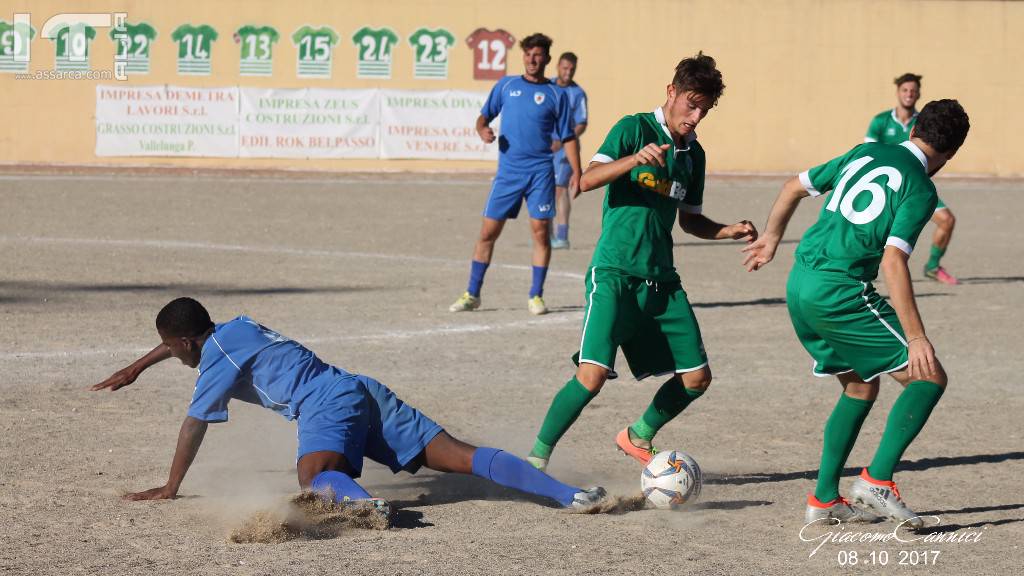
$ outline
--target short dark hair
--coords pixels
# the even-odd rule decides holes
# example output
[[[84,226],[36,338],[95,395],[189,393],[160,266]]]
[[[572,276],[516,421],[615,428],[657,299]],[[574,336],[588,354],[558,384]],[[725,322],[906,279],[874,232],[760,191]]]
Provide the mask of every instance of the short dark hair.
[[[716,67],[716,61],[712,57],[704,55],[702,51],[696,55],[682,60],[676,66],[672,83],[677,91],[690,91],[695,92],[710,99],[714,106],[725,90],[721,72]]]
[[[969,117],[957,100],[951,99],[943,99],[927,103],[917,116],[913,136],[921,139],[939,153],[955,152],[964,143],[970,127]]]
[[[522,39],[520,43],[520,48],[525,51],[535,47],[539,47],[544,49],[545,53],[550,54],[550,49],[553,42],[551,38],[541,33],[534,33]]]
[[[559,56],[559,61],[565,60],[571,62],[574,66],[577,65],[578,60],[577,55],[572,52],[564,52]]]
[[[904,83],[911,82],[917,83],[919,89],[921,85],[921,80],[923,76],[908,72],[902,75],[895,78],[893,83],[898,87]]]
[[[197,300],[187,297],[183,297],[173,300],[162,308],[156,317],[156,328],[162,334],[167,336],[192,338],[201,335],[214,326],[207,310]]]

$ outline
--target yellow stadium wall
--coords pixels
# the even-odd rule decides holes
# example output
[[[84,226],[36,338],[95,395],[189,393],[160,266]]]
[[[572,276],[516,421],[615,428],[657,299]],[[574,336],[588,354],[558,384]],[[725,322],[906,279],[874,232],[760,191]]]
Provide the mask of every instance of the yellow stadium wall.
[[[624,114],[650,110],[661,104],[676,61],[701,49],[717,58],[728,88],[723,98],[698,131],[707,151],[710,172],[794,172],[841,153],[861,140],[871,115],[894,105],[893,77],[908,71],[924,75],[922,102],[941,97],[958,97],[972,117],[972,130],[967,143],[946,173],[1009,176],[1024,176],[1024,153],[1010,138],[1024,126],[1024,74],[1020,74],[1024,43],[1024,3],[995,1],[697,0],[642,0],[610,2],[575,0],[389,0],[385,1],[115,0],[3,0],[0,17],[10,23],[14,12],[31,12],[37,33],[32,45],[32,70],[54,67],[53,43],[37,34],[46,18],[58,12],[127,12],[130,22],[148,21],[157,28],[150,75],[129,79],[128,84],[170,84],[186,86],[227,86],[489,90],[492,82],[472,80],[472,53],[464,40],[476,27],[505,28],[518,39],[538,30],[554,38],[553,54],[572,49],[581,58],[577,80],[589,92],[591,121],[583,142],[584,160],[591,156],[610,126]],[[0,164],[140,165],[319,170],[488,170],[493,164],[479,161],[238,159],[230,158],[99,158],[94,155],[95,80],[15,80],[10,73],[0,75]],[[306,24],[332,26],[340,36],[331,80],[296,79],[292,31]],[[392,27],[400,37],[391,81],[368,81],[355,78],[356,49],[349,39],[363,25]],[[448,81],[413,80],[408,35],[421,26],[448,28],[458,40],[451,52]],[[242,24],[274,25],[282,37],[275,47],[274,76],[268,79],[238,76],[239,49],[230,36]],[[213,46],[213,74],[204,78],[177,76],[173,29],[185,23],[213,25],[221,36]],[[91,57],[95,69],[113,60],[114,46],[106,30],[98,30]],[[517,48],[509,54],[509,73],[522,72],[521,54]]]

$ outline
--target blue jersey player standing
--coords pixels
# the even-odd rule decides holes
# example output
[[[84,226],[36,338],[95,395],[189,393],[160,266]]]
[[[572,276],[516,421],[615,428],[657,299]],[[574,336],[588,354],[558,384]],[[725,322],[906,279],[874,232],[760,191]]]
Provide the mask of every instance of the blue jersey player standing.
[[[554,233],[551,239],[551,249],[568,249],[570,246],[568,238],[571,201],[578,193],[578,188],[570,190],[569,183],[572,173],[570,162],[556,134],[552,136],[554,155],[556,211]],[[574,133],[578,141],[586,130],[588,122],[588,105],[586,92],[573,80],[577,69],[578,57],[572,52],[565,52],[560,56],[557,67],[557,76],[551,79],[568,94]]]
[[[533,241],[532,280],[528,303],[529,312],[542,315],[548,311],[543,299],[543,286],[550,260],[549,225],[555,213],[552,135],[562,142],[572,172],[568,183],[570,188],[578,188],[580,173],[579,147],[573,129],[569,102],[565,91],[544,76],[545,68],[550,61],[551,38],[537,32],[519,42],[523,51],[524,75],[503,77],[493,88],[477,120],[476,129],[482,140],[488,144],[498,139],[499,155],[498,169],[484,209],[480,234],[475,246],[467,291],[448,308],[454,312],[476,310],[481,304],[480,294],[485,273],[491,261],[494,245],[507,219],[516,217],[525,198],[530,218]],[[497,139],[489,124],[501,114],[501,134]]]
[[[116,390],[133,383],[146,368],[174,356],[199,373],[188,412],[180,430],[167,484],[152,489],[124,496],[130,500],[174,499],[183,480],[202,443],[208,424],[228,421],[228,402],[234,399],[263,406],[298,424],[297,474],[300,487],[332,495],[337,502],[370,508],[370,512],[390,516],[390,508],[386,501],[372,497],[355,481],[361,474],[364,457],[389,467],[395,474],[403,470],[414,474],[422,465],[437,471],[473,474],[506,486],[552,499],[567,508],[585,509],[601,501],[606,493],[601,487],[587,490],[563,484],[507,452],[491,448],[477,448],[451,437],[442,427],[403,401],[377,380],[326,364],[307,348],[243,316],[222,324],[213,324],[206,309],[193,298],[177,298],[164,307],[155,320],[161,343],[140,359],[90,389]]]

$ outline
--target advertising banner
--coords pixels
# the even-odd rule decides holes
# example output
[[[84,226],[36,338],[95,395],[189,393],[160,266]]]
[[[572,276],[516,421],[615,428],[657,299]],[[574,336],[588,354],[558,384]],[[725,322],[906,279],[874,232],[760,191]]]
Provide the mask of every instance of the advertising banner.
[[[396,91],[386,90],[381,93],[380,107],[381,135],[381,159],[448,159],[497,160],[498,147],[496,142],[489,145],[481,141],[475,129],[476,121],[488,93],[464,91]],[[490,124],[497,134],[499,126],[497,120]]]
[[[379,154],[378,136],[380,108],[378,90],[284,89],[241,88],[239,157],[311,158],[377,158]]]
[[[168,86],[132,86],[98,85],[96,89],[96,136],[95,155],[100,156],[147,156],[236,157],[238,150],[238,87],[200,88]]]

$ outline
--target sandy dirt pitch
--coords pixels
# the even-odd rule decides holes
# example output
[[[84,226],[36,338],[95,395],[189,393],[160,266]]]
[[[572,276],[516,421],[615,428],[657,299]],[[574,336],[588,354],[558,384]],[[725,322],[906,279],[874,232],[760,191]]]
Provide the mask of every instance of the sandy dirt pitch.
[[[196,374],[171,360],[155,368],[127,390],[93,394],[85,389],[156,344],[153,320],[161,305],[182,294],[199,298],[220,322],[244,313],[306,344],[331,363],[378,378],[460,438],[525,454],[555,391],[569,378],[583,314],[583,276],[599,231],[601,193],[588,193],[574,206],[571,251],[555,253],[545,296],[553,313],[538,319],[527,314],[529,235],[525,221],[512,221],[500,239],[478,313],[453,315],[446,308],[463,290],[489,180],[483,176],[52,176],[0,174],[0,530],[0,573],[21,574],[626,574],[661,572],[705,574],[821,574],[858,552],[858,573],[1020,574],[1024,520],[1020,334],[1024,315],[1024,253],[1018,229],[1024,201],[1021,182],[940,180],[939,189],[960,220],[946,264],[965,284],[954,288],[920,280],[931,226],[912,261],[919,301],[930,334],[951,378],[950,388],[896,476],[906,500],[920,512],[938,516],[946,534],[981,535],[962,543],[826,543],[801,541],[803,506],[817,464],[822,426],[839,392],[836,383],[811,377],[810,362],[792,333],[784,303],[784,285],[796,240],[820,209],[820,200],[805,201],[773,266],[755,276],[740,269],[739,244],[702,242],[677,232],[677,263],[702,327],[715,378],[709,393],[661,432],[658,445],[691,452],[707,472],[701,504],[678,512],[640,511],[617,515],[570,515],[472,478],[424,473],[394,476],[371,463],[363,479],[371,493],[390,499],[400,512],[391,531],[352,530],[334,538],[267,544],[232,544],[227,536],[246,516],[295,494],[295,425],[257,407],[233,404],[230,423],[213,426],[176,502],[127,503],[118,495],[163,484]],[[613,435],[640,414],[661,382],[624,378],[607,386],[557,448],[550,472],[568,482],[604,485],[621,496],[637,492],[639,467],[613,450]],[[705,213],[724,222],[748,218],[761,226],[783,178],[711,179],[705,197]],[[888,381],[851,456],[844,490],[873,453],[899,386]],[[892,527],[883,523],[864,530],[885,533]]]

